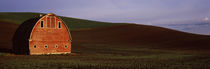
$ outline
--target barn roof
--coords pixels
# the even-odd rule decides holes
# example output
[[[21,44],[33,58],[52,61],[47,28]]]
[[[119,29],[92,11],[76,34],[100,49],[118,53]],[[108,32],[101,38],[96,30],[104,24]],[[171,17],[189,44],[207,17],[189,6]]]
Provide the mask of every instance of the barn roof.
[[[16,31],[15,35],[19,36],[20,37],[25,37],[27,41],[28,40],[29,40],[31,33],[34,27],[39,20],[43,17],[47,15],[54,15],[63,22],[64,22],[64,24],[66,27],[69,33],[70,38],[70,42],[72,40],[70,31],[65,22],[59,17],[52,13],[47,13],[49,14],[39,14],[42,15],[37,17],[31,18],[23,22]]]
[[[18,54],[28,54],[29,50],[29,47],[27,46],[28,44],[28,39],[30,36],[30,34],[33,28],[36,23],[41,17],[37,17],[29,19],[21,24],[16,31],[13,37],[13,48],[15,53]]]
[[[16,31],[15,35],[21,36],[22,35],[26,36],[28,39],[30,36],[30,34],[33,28],[36,23],[41,17],[37,17],[29,19],[22,23]],[[17,34],[16,35],[16,33],[17,33]]]

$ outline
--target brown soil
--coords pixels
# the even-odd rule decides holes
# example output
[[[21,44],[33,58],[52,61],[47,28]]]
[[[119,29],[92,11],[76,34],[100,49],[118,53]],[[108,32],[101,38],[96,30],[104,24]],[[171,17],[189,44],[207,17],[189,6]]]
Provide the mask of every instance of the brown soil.
[[[18,27],[18,24],[11,23],[2,21],[0,21],[0,49],[2,52],[2,50],[4,51],[8,51],[8,49],[12,49],[12,41],[13,35]]]
[[[73,48],[82,48],[81,45],[82,44],[111,44],[116,45],[131,46],[138,46],[143,45],[152,47],[157,48],[168,48],[187,49],[210,49],[210,36],[198,35],[187,33],[182,32],[168,29],[159,27],[142,25],[130,24],[125,24],[127,25],[122,25],[109,27],[99,28],[84,30],[71,31],[72,37],[73,38],[72,40]],[[18,27],[18,25],[17,24],[0,21],[0,33],[1,31],[0,38],[0,51],[4,51],[11,50],[12,48],[12,39],[13,35]]]
[[[126,24],[128,25],[123,25],[110,27],[87,30],[77,31],[72,31],[73,44],[82,44],[84,43],[99,44],[103,43],[108,44],[114,44],[123,45],[127,44],[131,46],[134,45],[134,46],[139,45],[145,45],[158,48],[174,48],[193,49],[191,48],[198,49],[210,49],[210,36],[198,35],[182,32],[168,29],[159,27],[142,25],[130,24]]]

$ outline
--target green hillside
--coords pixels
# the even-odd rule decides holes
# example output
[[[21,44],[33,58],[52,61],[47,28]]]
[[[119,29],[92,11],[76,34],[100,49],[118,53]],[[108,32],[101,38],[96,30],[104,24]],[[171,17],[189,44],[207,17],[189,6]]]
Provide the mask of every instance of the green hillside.
[[[26,20],[39,15],[39,13],[35,13],[25,12],[27,13],[20,12],[16,13],[18,12],[15,13],[11,12],[1,12],[0,15],[0,20],[3,21],[12,22],[18,24],[20,24]]]
[[[80,29],[87,29],[91,28],[104,27],[123,24],[125,23],[112,23],[104,22],[94,21],[82,19],[73,18],[60,16],[66,23],[71,29],[71,30]],[[0,21],[12,22],[13,23],[20,24],[27,20],[28,19],[35,17],[37,17],[41,14],[42,14],[44,13],[40,13],[24,12],[1,12],[0,15]]]
[[[204,35],[200,35],[182,32],[160,27],[144,25],[131,24],[111,23],[102,22],[86,20],[73,18],[61,17],[67,24],[71,30],[71,35],[73,39],[71,49],[72,54],[68,55],[38,55],[34,56],[28,55],[21,55],[13,54],[13,50],[12,39],[16,30],[21,23],[29,18],[36,17],[34,16],[39,16],[39,13],[0,13],[0,59],[0,69],[210,69],[210,36]],[[88,29],[86,30],[78,30],[79,29]],[[77,29],[72,31],[72,28]]]

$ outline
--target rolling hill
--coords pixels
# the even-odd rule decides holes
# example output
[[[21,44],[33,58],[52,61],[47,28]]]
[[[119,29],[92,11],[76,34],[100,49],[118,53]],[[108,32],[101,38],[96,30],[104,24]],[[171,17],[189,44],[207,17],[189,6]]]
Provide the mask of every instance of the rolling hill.
[[[12,49],[12,38],[15,32],[18,27],[18,24],[10,23],[11,22],[0,21],[0,30],[1,28],[0,33],[0,39],[1,37],[0,42],[0,50],[2,51],[6,51],[7,53],[8,49]]]
[[[188,49],[209,49],[210,43],[209,45],[210,40],[210,36],[199,35],[187,33],[159,27],[144,25],[129,24],[123,23],[108,23],[104,22],[92,21],[80,19],[64,17],[61,17],[67,24],[70,27],[73,39],[73,44],[80,46],[82,43],[86,44],[90,43],[95,44],[106,44],[127,45],[134,45],[132,46],[145,45],[154,48],[159,48]],[[6,48],[11,49],[11,39],[13,36],[13,34],[18,26],[22,22],[27,19],[35,16],[39,16],[40,13],[0,13],[1,39],[1,48]],[[82,29],[84,30],[79,30]]]
[[[119,45],[130,45],[131,47],[134,46],[149,46],[149,48],[157,48],[176,49],[199,49],[206,49],[206,50],[210,49],[210,43],[209,45],[210,40],[210,36],[200,35],[193,34],[177,31],[159,27],[143,25],[129,24],[124,25],[114,26],[110,27],[100,28],[89,30],[77,31],[73,31],[71,32],[75,43],[77,44],[86,43],[112,44]]]
[[[72,53],[74,54],[68,55],[40,55],[36,56],[24,55],[19,55],[7,54],[12,52],[12,38],[16,30],[21,23],[23,21],[35,16],[39,16],[39,13],[0,13],[0,68],[5,69],[5,68],[12,69],[22,69],[24,68],[29,69],[38,68],[51,69],[55,68],[60,69],[60,68],[73,69],[209,69],[210,61],[210,50],[209,52],[210,46],[210,36],[193,34],[169,29],[155,26],[120,23],[110,23],[94,21],[72,18],[65,17],[61,17],[67,24],[71,31],[72,38]]]
[[[102,22],[89,20],[74,18],[60,16],[66,23],[71,29],[71,30],[86,29],[93,28],[102,27],[106,27],[116,25],[125,24],[123,23],[112,23]],[[39,13],[25,12],[0,12],[0,21],[11,22],[11,23],[20,24],[28,19],[35,17],[39,17],[40,15],[41,14],[46,15],[43,13]]]

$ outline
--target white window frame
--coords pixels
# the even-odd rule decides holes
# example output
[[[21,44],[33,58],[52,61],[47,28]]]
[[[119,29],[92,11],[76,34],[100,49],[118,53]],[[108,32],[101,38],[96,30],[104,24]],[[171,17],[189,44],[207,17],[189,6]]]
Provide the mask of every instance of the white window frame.
[[[46,44],[45,43],[44,48],[48,48],[48,45]]]
[[[47,25],[47,21],[48,23],[47,19],[48,17],[47,15],[45,19],[46,23],[45,27],[48,28]]]
[[[60,29],[62,28],[61,25],[61,21],[58,21],[58,27],[57,25],[58,29]],[[59,22],[60,24],[60,28],[59,27]]]
[[[55,48],[58,48],[58,46],[59,45],[55,44]]]
[[[36,44],[35,46],[34,44],[33,48],[37,48]]]
[[[56,29],[56,25],[57,21],[56,23],[56,18],[57,17],[53,16],[55,20],[54,22],[55,26],[54,24],[54,29]]]
[[[68,48],[68,45],[63,46],[66,48]]]
[[[40,22],[40,27],[43,28],[44,28],[44,21],[42,19]],[[43,23],[42,24],[42,22],[43,22]]]

